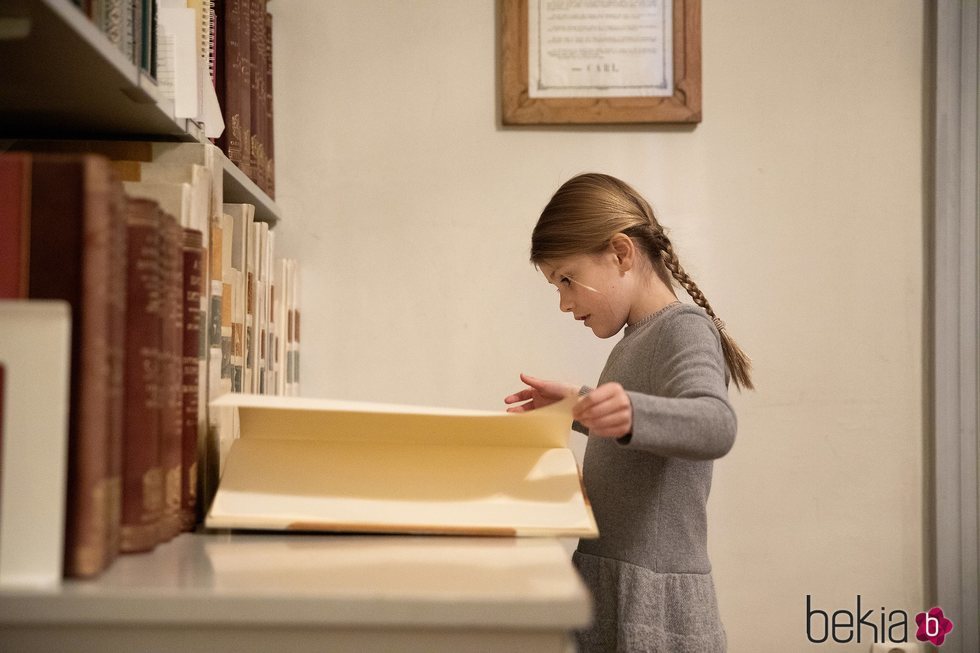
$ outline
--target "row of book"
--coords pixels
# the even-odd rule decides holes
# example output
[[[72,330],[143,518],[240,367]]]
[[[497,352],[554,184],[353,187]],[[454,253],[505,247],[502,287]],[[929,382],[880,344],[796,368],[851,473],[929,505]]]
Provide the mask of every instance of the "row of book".
[[[255,221],[251,204],[224,204],[213,145],[106,142],[36,142],[32,152],[0,153],[0,299],[62,299],[72,306],[72,346],[64,575],[87,578],[102,572],[119,553],[145,551],[199,524],[216,488],[225,452],[236,435],[236,424],[219,410],[209,411],[209,402],[227,392],[298,394],[299,336],[298,279],[295,261],[274,259],[274,234],[265,223]],[[103,153],[53,153],[63,148],[82,150],[90,147]]]
[[[156,81],[165,97],[177,98],[177,116],[204,122],[209,121],[207,97],[215,97],[224,124],[224,131],[213,139],[232,161],[268,195],[273,198],[275,189],[272,84],[272,17],[267,8],[267,0],[75,0],[82,10],[123,53],[149,77]],[[193,49],[189,56],[182,56],[184,46]],[[191,97],[188,105],[180,97]]]

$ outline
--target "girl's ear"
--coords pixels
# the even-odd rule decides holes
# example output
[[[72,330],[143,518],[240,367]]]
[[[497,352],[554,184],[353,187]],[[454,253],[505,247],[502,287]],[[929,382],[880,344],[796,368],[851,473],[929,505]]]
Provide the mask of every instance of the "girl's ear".
[[[613,253],[616,257],[617,264],[621,271],[625,272],[631,269],[635,263],[636,247],[631,238],[622,233],[618,233],[610,240],[610,245]]]

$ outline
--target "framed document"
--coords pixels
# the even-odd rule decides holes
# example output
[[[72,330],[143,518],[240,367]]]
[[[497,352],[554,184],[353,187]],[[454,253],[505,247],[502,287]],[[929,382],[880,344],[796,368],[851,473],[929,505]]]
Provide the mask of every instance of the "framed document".
[[[700,0],[502,0],[502,99],[504,124],[694,123],[701,121]]]

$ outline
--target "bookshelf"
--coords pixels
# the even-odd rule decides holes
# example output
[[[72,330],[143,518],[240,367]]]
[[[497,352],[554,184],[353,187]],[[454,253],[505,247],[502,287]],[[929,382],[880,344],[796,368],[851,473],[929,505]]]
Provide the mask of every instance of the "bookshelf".
[[[67,581],[51,589],[0,590],[0,648],[6,651],[64,650],[81,651],[270,651],[485,651],[566,651],[566,632],[589,622],[588,592],[571,569],[564,547],[554,539],[323,535],[229,535],[184,534],[146,556],[123,557],[95,581]]]
[[[0,9],[0,76],[3,91],[0,95],[0,137],[62,137],[85,134],[89,137],[163,138],[167,140],[204,141],[203,133],[193,121],[175,117],[173,103],[159,95],[156,83],[123,55],[76,6],[67,0],[5,0]]]
[[[285,650],[294,651],[351,650],[367,651],[566,650],[568,631],[588,624],[591,602],[561,543],[553,539],[467,538],[273,534],[251,535],[201,530],[181,534],[148,553],[122,555],[104,572],[92,580],[66,579],[52,585],[0,586],[0,650],[128,651],[132,650],[235,651]],[[1,0],[0,5],[0,153],[26,140],[144,141],[212,152],[222,172],[223,202],[254,204],[256,219],[277,226],[283,219],[276,203],[205,138],[199,124],[174,116],[173,104],[68,0]]]
[[[8,149],[19,139],[65,139],[69,138],[174,141],[209,146],[201,126],[191,120],[175,117],[173,103],[160,95],[156,83],[123,55],[76,6],[67,0],[5,0],[0,5],[0,97],[0,151]],[[227,202],[255,204],[256,219],[275,225],[281,221],[282,214],[278,205],[219,150],[216,154],[223,170],[224,197]]]

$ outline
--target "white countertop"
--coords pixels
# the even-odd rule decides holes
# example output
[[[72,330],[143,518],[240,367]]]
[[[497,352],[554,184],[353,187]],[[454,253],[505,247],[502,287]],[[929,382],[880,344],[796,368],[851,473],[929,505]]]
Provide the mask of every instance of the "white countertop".
[[[202,624],[304,626],[409,627],[576,629],[590,622],[591,599],[558,540],[548,538],[497,538],[276,534],[193,534],[185,534],[147,554],[122,555],[105,573],[91,581],[68,580],[53,588],[0,588],[0,625],[89,624]]]

